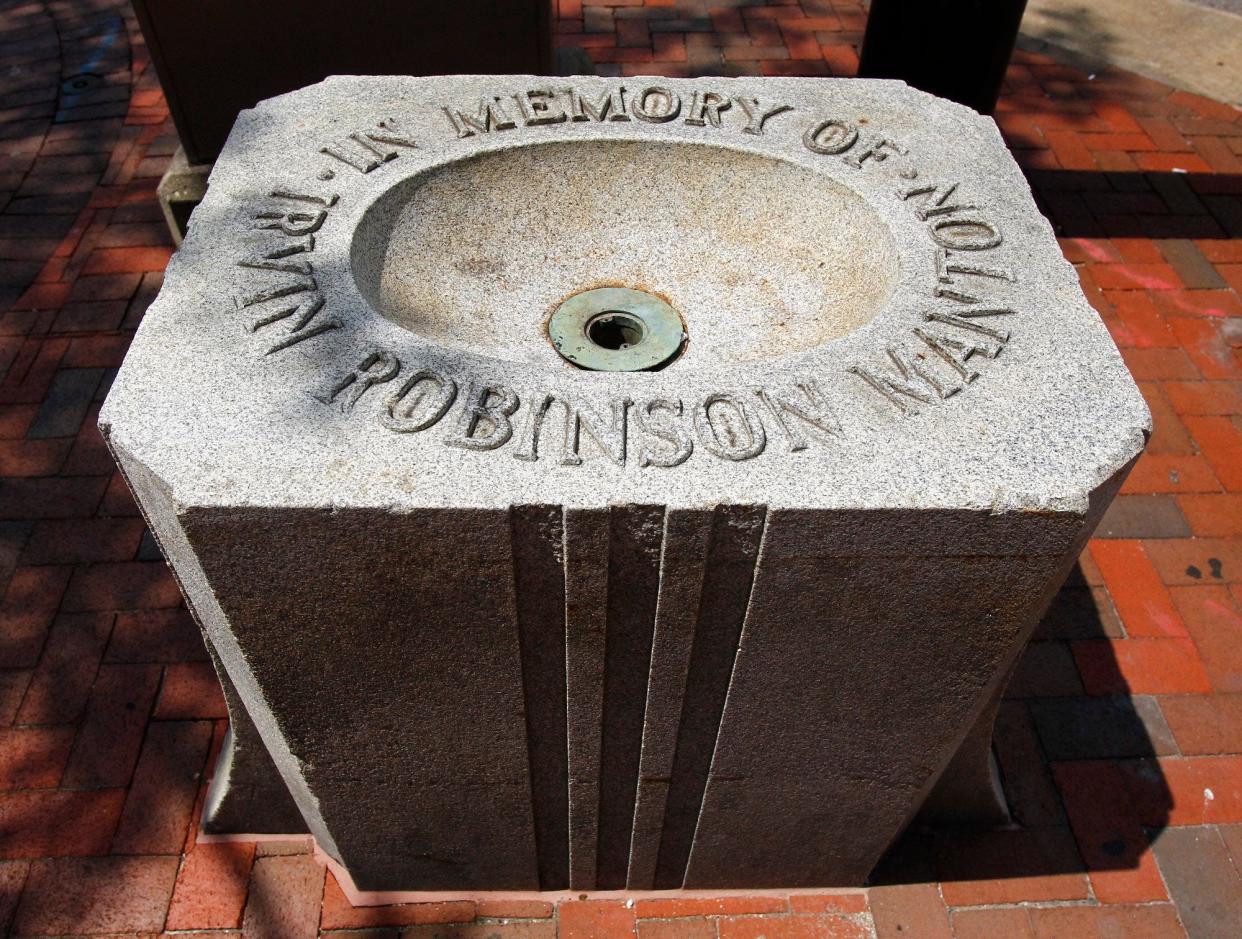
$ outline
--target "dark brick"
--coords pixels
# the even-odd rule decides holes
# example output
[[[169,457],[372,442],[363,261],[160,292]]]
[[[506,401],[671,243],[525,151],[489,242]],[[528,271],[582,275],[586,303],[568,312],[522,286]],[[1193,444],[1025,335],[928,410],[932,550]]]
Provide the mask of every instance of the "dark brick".
[[[104,371],[98,368],[64,369],[57,372],[51,383],[47,394],[27,434],[31,438],[71,437],[77,434],[82,424]]]
[[[1190,936],[1215,937],[1235,936],[1242,919],[1242,878],[1231,863],[1225,845],[1216,826],[1167,827],[1154,841],[1153,849],[1171,898],[1175,903],[1182,922]]]
[[[212,737],[213,728],[210,722],[153,721],[149,726],[112,849],[115,854],[181,854]]]
[[[135,273],[120,274],[79,277],[72,286],[68,298],[70,302],[85,302],[115,300],[128,300],[132,298],[139,284],[142,275]]]
[[[33,667],[38,659],[49,627],[58,608],[71,572],[67,567],[24,567],[14,572],[0,607],[0,668]]]
[[[64,600],[64,609],[68,611],[160,609],[179,606],[181,599],[180,593],[167,565],[161,562],[122,562],[118,563],[103,563],[76,570]]]
[[[309,856],[261,857],[254,862],[243,923],[243,934],[249,939],[314,939],[318,931],[325,870]]]
[[[947,910],[938,890],[934,884],[908,884],[873,888],[870,892],[870,903],[875,924],[877,939],[896,939],[907,936],[923,939],[952,939]]]
[[[0,858],[56,857],[107,854],[120,814],[125,794],[120,788],[96,791],[34,790],[0,793]]]
[[[177,663],[206,661],[206,653],[200,631],[185,607],[175,609],[143,610],[118,614],[110,643],[104,661],[135,663]]]
[[[1059,697],[1081,695],[1083,690],[1074,660],[1066,643],[1061,641],[1039,641],[1030,643],[1023,652],[1016,669],[1005,691],[1006,698]]]
[[[117,330],[126,317],[128,303],[124,300],[76,303],[68,303],[57,313],[51,331],[56,333],[75,332],[107,332]]]
[[[1096,538],[1121,539],[1178,538],[1191,536],[1191,529],[1174,497],[1167,495],[1120,495],[1115,499],[1106,512],[1095,534]]]
[[[1137,757],[1177,754],[1176,744],[1155,699],[1148,696],[1081,698],[1031,701],[1029,706],[1045,749],[1050,759],[1059,760]]]
[[[1193,289],[1227,289],[1228,285],[1220,276],[1195,245],[1193,241],[1181,239],[1161,241],[1159,245],[1161,252],[1186,286]]]
[[[165,559],[157,541],[152,532],[146,530],[143,534],[135,560],[144,561],[164,561]]]
[[[60,614],[53,623],[45,646],[18,715],[20,723],[27,724],[77,723],[90,694],[113,623],[113,614]]]
[[[39,861],[32,865],[16,920],[17,931],[25,934],[104,933],[149,933],[162,931],[178,867],[177,859],[160,857],[140,858],[103,858]]]
[[[133,558],[146,528],[139,519],[82,518],[65,520],[45,520],[36,522],[22,559],[29,564],[72,564],[92,562],[129,560]]]
[[[1026,827],[1057,827],[1066,824],[1061,803],[1027,705],[1021,702],[1003,701],[999,709],[994,731],[994,752],[1000,771],[1004,790],[1011,814],[1018,823]]]
[[[0,517],[11,519],[56,519],[86,517],[94,514],[104,493],[108,481],[101,479],[47,477],[49,478],[8,479],[0,490]]]
[[[145,726],[150,715],[160,676],[160,667],[151,665],[110,665],[101,665],[88,705],[87,716],[79,732],[65,773],[63,785],[73,788],[102,788],[128,785],[140,748]]]

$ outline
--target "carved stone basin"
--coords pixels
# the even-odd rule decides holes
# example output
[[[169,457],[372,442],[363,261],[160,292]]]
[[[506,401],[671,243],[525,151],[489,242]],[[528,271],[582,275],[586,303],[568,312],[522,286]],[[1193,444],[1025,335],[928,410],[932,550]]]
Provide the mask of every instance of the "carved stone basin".
[[[599,285],[651,291],[665,299],[683,316],[691,342],[673,367],[768,360],[818,347],[863,325],[882,309],[897,281],[898,249],[879,214],[852,190],[796,164],[768,156],[686,141],[599,140],[537,145],[479,155],[412,178],[383,194],[358,226],[353,247],[354,272],[363,295],[383,316],[436,343],[511,361],[550,366],[562,364],[541,328],[553,309],[568,296]]]
[[[211,833],[310,830],[356,901],[368,892],[803,887],[859,884],[911,818],[993,821],[1005,815],[988,756],[996,701],[1025,641],[1144,444],[1150,419],[1142,399],[990,119],[892,82],[804,79],[336,78],[243,112],[101,414],[101,426],[172,566],[217,660],[233,727],[203,818]]]

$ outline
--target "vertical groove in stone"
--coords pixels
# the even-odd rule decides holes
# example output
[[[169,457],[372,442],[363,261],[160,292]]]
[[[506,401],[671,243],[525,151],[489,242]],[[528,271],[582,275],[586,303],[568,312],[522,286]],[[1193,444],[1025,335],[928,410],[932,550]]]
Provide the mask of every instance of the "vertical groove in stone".
[[[711,538],[688,673],[665,813],[665,822],[656,864],[655,883],[656,889],[677,889],[683,884],[734,663],[753,584],[756,563],[766,518],[765,506],[718,506],[713,513]]]
[[[714,514],[708,510],[671,510],[665,515],[660,563],[659,586],[641,749],[641,757],[632,830],[627,885],[632,891],[653,889],[687,675],[702,594]]]
[[[660,553],[663,530],[663,508],[659,506],[628,505],[611,508],[601,763],[597,889],[625,888],[641,750],[644,716],[660,574]]]
[[[600,795],[600,772],[610,531],[609,510],[564,510],[565,619],[569,822],[570,889],[581,890],[595,889],[596,882]]]
[[[560,890],[569,887],[569,860],[568,833],[569,809],[567,785],[568,765],[566,726],[565,618],[565,570],[562,551],[563,531],[562,511],[558,506],[535,505],[514,507],[510,514],[517,616],[519,628],[533,812],[540,890]]]

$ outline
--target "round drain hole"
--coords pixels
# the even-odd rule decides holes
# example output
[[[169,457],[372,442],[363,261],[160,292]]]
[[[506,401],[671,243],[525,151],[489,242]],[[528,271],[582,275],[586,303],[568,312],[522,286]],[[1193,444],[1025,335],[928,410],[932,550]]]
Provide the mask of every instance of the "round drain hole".
[[[617,371],[638,371],[654,369],[668,362],[681,350],[686,338],[685,330],[680,317],[667,302],[645,291],[623,288],[596,288],[572,296],[558,306],[548,323],[549,337],[560,355],[578,367],[590,370]]]

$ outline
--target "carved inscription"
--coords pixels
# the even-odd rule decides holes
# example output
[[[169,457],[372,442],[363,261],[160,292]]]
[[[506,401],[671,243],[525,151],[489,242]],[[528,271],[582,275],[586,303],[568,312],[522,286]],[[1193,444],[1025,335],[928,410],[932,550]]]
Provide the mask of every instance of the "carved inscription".
[[[997,357],[1011,338],[1009,332],[987,322],[993,318],[1013,315],[1015,310],[982,298],[988,283],[1015,282],[1015,273],[1003,264],[975,261],[979,254],[1002,247],[1004,238],[999,226],[979,207],[961,196],[958,181],[917,182],[919,171],[911,161],[905,160],[896,175],[908,182],[894,191],[897,198],[910,207],[915,218],[924,225],[935,257],[935,282],[929,294],[932,301],[946,300],[958,305],[950,309],[930,308],[923,313],[925,323],[909,329],[910,343],[888,346],[880,360],[850,365],[845,370],[905,416],[918,413],[918,404],[931,404],[951,398],[979,377],[971,361],[974,356]],[[863,138],[857,125],[840,117],[814,121],[803,131],[802,144],[813,153],[838,158],[853,169],[862,171],[895,157],[909,157],[909,151],[900,144],[881,136]]]
[[[352,133],[345,140],[322,147],[321,152],[363,174],[369,173],[399,156],[400,148],[415,149],[417,145],[414,140],[400,130],[400,126],[393,118],[378,121],[377,129]],[[330,172],[321,174],[321,178],[332,178]]]
[[[789,452],[805,451],[812,442],[828,444],[843,432],[841,422],[824,398],[814,378],[797,381],[794,394],[763,387],[714,392],[694,401],[659,398],[635,401],[625,396],[601,401],[536,392],[519,392],[497,381],[475,380],[459,389],[452,377],[424,366],[406,367],[395,354],[377,349],[337,376],[312,396],[348,415],[373,388],[379,424],[397,433],[423,433],[442,423],[449,429],[441,439],[445,446],[481,452],[507,449],[514,458],[530,462],[550,460],[562,466],[577,467],[589,459],[602,459],[621,467],[635,461],[639,467],[671,468],[685,463],[697,449],[714,458],[730,461],[748,460],[765,451],[773,432]]]
[[[533,89],[512,94],[486,96],[464,107],[446,105],[441,108],[456,136],[462,138],[568,121],[578,123],[632,121],[651,124],[665,124],[679,120],[689,126],[719,128],[726,126],[725,114],[736,106],[738,118],[735,124],[744,134],[763,135],[770,120],[793,109],[792,105],[760,101],[755,97],[733,96],[710,89],[695,90],[687,100],[667,86],[651,85],[636,89],[620,86],[590,96],[572,87]]]
[[[924,229],[931,258],[927,305],[902,337],[871,359],[847,365],[845,372],[861,393],[906,417],[954,397],[977,380],[979,362],[997,358],[1012,339],[1007,326],[1016,312],[1003,301],[1007,286],[1018,281],[1013,265],[995,254],[1006,244],[1002,229],[959,180],[921,178],[916,157],[900,142],[875,133],[864,118],[818,114],[791,125],[777,120],[794,106],[702,87],[682,92],[662,83],[636,87],[617,85],[588,93],[573,87],[544,87],[484,96],[470,103],[440,107],[453,133],[461,139],[544,126],[620,123],[665,125],[676,122],[706,131],[725,129],[760,137],[773,128],[794,130],[809,153],[894,182],[891,194]],[[395,352],[376,349],[311,393],[318,401],[343,413],[376,413],[380,425],[397,434],[433,433],[447,447],[480,452],[508,452],[514,459],[576,467],[589,460],[657,469],[681,466],[698,453],[702,458],[744,462],[774,448],[793,453],[830,445],[848,431],[813,377],[805,375],[788,388],[758,387],[718,390],[699,398],[589,399],[512,388],[477,376],[456,376],[402,361]],[[253,276],[234,304],[266,356],[343,328],[327,306],[315,273],[316,236],[340,199],[314,187],[335,177],[335,169],[319,170],[315,186],[273,188],[252,214],[255,239],[237,264]],[[336,165],[366,176],[417,148],[417,142],[396,118],[387,117],[318,148]]]
[[[278,189],[270,192],[267,204],[254,214],[254,228],[266,234],[263,243],[237,262],[237,266],[260,273],[249,290],[234,298],[235,306],[247,316],[245,328],[263,339],[265,354],[270,355],[342,327],[340,320],[324,312],[325,301],[319,289],[311,258],[315,247],[315,233],[321,228],[338,199],[336,194],[321,195]]]

